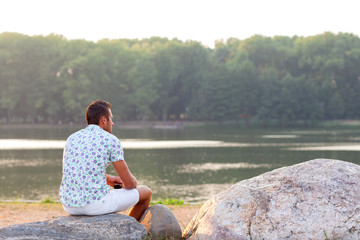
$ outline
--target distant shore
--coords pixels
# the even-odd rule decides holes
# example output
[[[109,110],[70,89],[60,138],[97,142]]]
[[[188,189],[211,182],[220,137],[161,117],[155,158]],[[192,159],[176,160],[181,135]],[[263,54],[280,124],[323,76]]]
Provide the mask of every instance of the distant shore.
[[[115,122],[115,127],[122,129],[140,129],[144,128],[167,129],[180,129],[186,127],[216,126],[225,126],[230,125],[241,126],[245,124],[242,120],[236,121],[198,121],[176,120],[170,120],[168,121],[121,121]],[[25,124],[21,123],[17,123],[7,124],[3,122],[0,122],[0,128],[36,128],[56,128],[69,127],[80,128],[86,126],[86,123],[69,123],[53,124],[41,123],[35,124],[27,123]],[[322,121],[318,121],[315,126],[318,127],[332,127],[336,126],[340,127],[353,126],[360,126],[360,120],[326,120]],[[258,127],[264,127],[261,120],[253,120],[255,121],[250,121],[249,126]],[[293,124],[290,126],[285,127],[303,127],[303,124]],[[276,124],[270,124],[266,127],[280,127]]]
[[[138,121],[125,121],[123,122],[115,122],[115,127],[127,129],[155,128],[181,128],[185,126],[204,126],[209,122],[186,121],[144,121],[146,122]],[[0,128],[41,128],[72,127],[76,128],[77,127],[82,127],[88,124],[84,123],[68,123],[54,124],[40,123],[36,124],[24,123],[26,124],[20,123],[11,123],[13,124],[0,123]]]

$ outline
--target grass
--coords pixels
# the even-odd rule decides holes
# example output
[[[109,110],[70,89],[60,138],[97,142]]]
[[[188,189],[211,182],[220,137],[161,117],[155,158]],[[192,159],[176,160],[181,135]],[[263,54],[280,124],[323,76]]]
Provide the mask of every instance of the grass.
[[[167,198],[166,199],[155,201],[156,202],[151,201],[151,205],[159,204],[168,205],[183,205],[185,201],[174,198],[171,199]]]
[[[325,231],[324,229],[324,233],[326,240],[329,240]]]
[[[163,199],[155,201],[151,201],[150,205],[160,204],[165,205],[183,205],[185,201],[174,198],[165,198],[167,199]],[[57,203],[49,197],[47,197],[47,198],[41,201],[41,203]]]
[[[57,203],[49,197],[47,197],[47,198],[41,201],[41,203]]]

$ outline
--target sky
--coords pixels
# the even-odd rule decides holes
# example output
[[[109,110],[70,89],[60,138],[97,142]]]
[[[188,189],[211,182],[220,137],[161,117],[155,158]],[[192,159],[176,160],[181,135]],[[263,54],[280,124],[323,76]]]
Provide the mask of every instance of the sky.
[[[340,32],[352,33],[358,36],[360,35],[360,12],[360,0],[206,0],[90,0],[0,0],[0,32],[15,32],[30,35],[48,35],[52,33],[62,35],[68,39],[83,39],[95,42],[105,38],[109,39],[134,38],[141,39],[156,36],[160,37],[177,38],[183,41],[192,40],[198,41],[209,47],[213,47],[216,40],[225,40],[231,38],[245,39],[257,34],[270,37],[277,36],[311,36],[328,32],[332,32],[336,34]]]

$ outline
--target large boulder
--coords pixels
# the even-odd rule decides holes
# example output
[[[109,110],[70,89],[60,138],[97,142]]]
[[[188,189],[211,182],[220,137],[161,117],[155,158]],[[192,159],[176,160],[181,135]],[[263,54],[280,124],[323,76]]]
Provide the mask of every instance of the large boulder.
[[[144,213],[140,219],[140,223],[144,225],[147,230],[148,234],[153,238],[158,239],[181,239],[182,235],[181,228],[176,218],[168,207],[158,204],[148,208]]]
[[[288,167],[281,168],[238,183],[208,200],[201,208],[184,231],[183,237],[187,239],[307,239],[360,239],[360,166],[352,163],[337,160],[321,159],[316,159],[307,162]]]
[[[25,224],[14,225],[10,227],[0,229],[0,239],[10,239],[14,240],[27,239],[54,240],[81,239],[135,239],[142,239],[146,238],[147,234],[145,227],[139,223],[133,218],[125,215],[115,214],[107,214],[109,215],[91,216],[77,216],[59,217],[48,221]]]

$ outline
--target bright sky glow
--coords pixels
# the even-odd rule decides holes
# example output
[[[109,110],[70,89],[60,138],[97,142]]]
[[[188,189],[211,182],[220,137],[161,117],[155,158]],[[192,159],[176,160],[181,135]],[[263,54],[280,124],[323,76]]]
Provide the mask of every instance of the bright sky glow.
[[[16,32],[29,35],[47,35],[51,33],[60,34],[69,39],[84,39],[94,41],[106,38],[114,39],[127,38],[148,38],[153,36],[166,37],[170,39],[177,38],[184,41],[189,40],[199,41],[212,48],[215,40],[233,38],[245,39],[256,34],[267,36],[281,35],[286,36],[309,36],[323,33],[327,31],[335,33],[344,32],[360,35],[360,29],[358,25],[360,18],[358,11],[360,4],[359,0],[234,0],[133,0],[129,1],[121,0],[23,0],[1,0],[0,5],[0,32]]]

